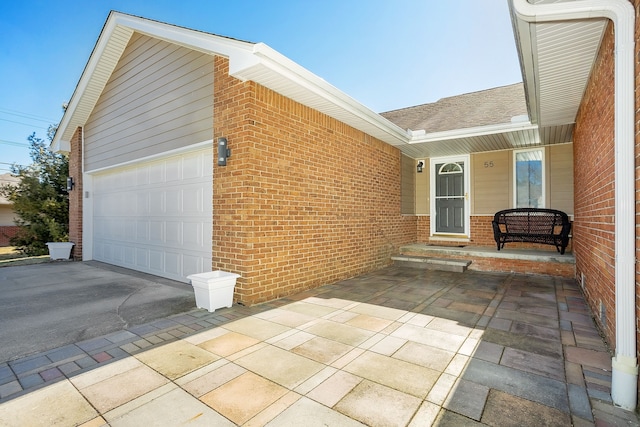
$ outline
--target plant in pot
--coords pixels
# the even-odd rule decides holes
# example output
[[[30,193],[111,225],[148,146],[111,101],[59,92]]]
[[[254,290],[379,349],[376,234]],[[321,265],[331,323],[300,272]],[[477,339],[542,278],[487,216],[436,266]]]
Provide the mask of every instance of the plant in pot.
[[[74,243],[69,241],[69,237],[65,226],[58,223],[52,219],[46,218],[45,222],[48,228],[51,241],[47,242],[46,244],[48,248],[50,257],[53,260],[63,259],[68,260],[70,256]]]

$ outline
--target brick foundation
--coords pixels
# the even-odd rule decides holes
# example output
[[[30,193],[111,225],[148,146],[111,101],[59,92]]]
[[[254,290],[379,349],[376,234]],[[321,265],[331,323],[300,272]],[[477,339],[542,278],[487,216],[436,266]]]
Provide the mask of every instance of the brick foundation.
[[[472,215],[470,219],[471,228],[470,233],[471,239],[458,241],[454,239],[445,240],[437,238],[430,237],[430,216],[419,216],[417,224],[417,240],[419,243],[432,244],[440,246],[458,246],[462,245],[469,246],[481,246],[496,247],[496,243],[493,234],[492,224],[493,216],[483,215]],[[506,244],[508,248],[521,249],[528,249],[549,250],[554,248],[549,245],[524,243],[515,242]],[[567,252],[572,252],[572,239],[570,239],[569,244],[566,249]]]

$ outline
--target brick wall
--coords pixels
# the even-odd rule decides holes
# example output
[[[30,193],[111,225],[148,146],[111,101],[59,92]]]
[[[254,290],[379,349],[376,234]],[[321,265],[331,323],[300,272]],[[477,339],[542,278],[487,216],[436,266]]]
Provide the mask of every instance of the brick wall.
[[[594,67],[577,117],[574,135],[574,174],[575,192],[574,251],[576,255],[576,273],[578,281],[584,280],[584,293],[598,324],[611,348],[615,350],[615,202],[614,101],[614,42],[613,25],[609,24],[605,34],[597,61]],[[639,140],[636,136],[636,156],[637,158]],[[636,288],[638,288],[638,272],[636,272]],[[636,173],[636,188],[638,188],[638,173]],[[637,9],[640,1],[636,0],[635,5]],[[636,206],[640,198],[636,195]],[[602,317],[601,306],[605,310]]]
[[[10,239],[16,235],[20,227],[16,226],[0,226],[0,247],[3,247],[10,246]]]
[[[429,241],[430,231],[430,216],[418,216],[417,219],[417,242],[425,243]]]
[[[400,214],[400,154],[399,150],[314,110],[297,103],[253,82],[242,82],[228,75],[228,60],[215,58],[214,100],[214,138],[225,136],[232,153],[225,167],[214,166],[213,229],[213,267],[242,274],[236,287],[236,299],[245,304],[257,303],[357,275],[389,264],[391,255],[397,253],[400,245],[416,241],[417,218]]]
[[[69,240],[75,243],[72,252],[72,258],[78,260],[82,260],[82,206],[83,198],[82,153],[82,128],[78,128],[71,139],[70,143],[71,149],[69,156],[69,176],[73,178],[75,184],[73,190],[69,192]]]
[[[615,197],[614,164],[615,160],[614,145],[614,77],[613,54],[614,45],[612,24],[608,26],[599,57],[594,68],[577,117],[574,135],[574,180],[575,184],[574,251],[576,255],[576,270],[578,281],[584,276],[584,291],[593,313],[597,315],[601,302],[607,314],[604,319],[597,319],[610,345],[615,347],[615,238],[614,233]]]

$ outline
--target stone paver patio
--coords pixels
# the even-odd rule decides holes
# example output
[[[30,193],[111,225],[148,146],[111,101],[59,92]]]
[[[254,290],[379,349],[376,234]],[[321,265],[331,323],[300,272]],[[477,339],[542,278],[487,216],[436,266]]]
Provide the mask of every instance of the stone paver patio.
[[[237,425],[422,426],[437,425],[546,426],[639,425],[636,415],[614,407],[610,399],[611,359],[574,280],[544,276],[472,272],[454,273],[391,267],[262,305],[218,310],[214,313],[197,310],[91,340],[0,364],[0,426],[74,425],[95,426],[154,425]]]

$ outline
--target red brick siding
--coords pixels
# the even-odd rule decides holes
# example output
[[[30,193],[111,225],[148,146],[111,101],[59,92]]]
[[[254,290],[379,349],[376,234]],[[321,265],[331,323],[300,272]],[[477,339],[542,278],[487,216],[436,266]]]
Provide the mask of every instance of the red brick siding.
[[[3,247],[10,246],[10,244],[9,240],[16,235],[20,227],[16,226],[0,226],[0,247]]]
[[[417,222],[415,217],[400,215],[400,154],[399,150],[314,110],[297,103],[253,82],[242,82],[228,75],[228,61],[218,56],[215,60],[214,99],[214,138],[226,136],[232,155],[224,167],[214,165],[213,230],[213,268],[236,272],[242,275],[236,287],[236,298],[242,303],[251,304],[272,299],[353,276],[389,264],[391,255],[397,253],[400,245],[415,242]]]
[[[417,219],[417,242],[425,243],[429,241],[430,231],[430,216],[418,216]]]
[[[463,243],[469,246],[496,246],[491,223],[494,217],[489,215],[477,216],[472,215],[470,218],[470,240]],[[418,222],[417,242],[424,243],[430,243],[445,246],[455,245],[456,246],[461,244],[461,242],[441,240],[431,240],[430,235],[430,216],[419,216]],[[507,248],[519,248],[549,250],[555,250],[552,246],[547,245],[524,243],[509,243]],[[566,251],[572,252],[572,239],[570,239]]]
[[[578,281],[584,276],[584,291],[593,312],[598,314],[601,301],[606,309],[606,322],[598,321],[610,345],[615,346],[615,253],[614,217],[615,213],[614,138],[614,77],[613,54],[614,45],[612,24],[610,24],[603,41],[599,57],[594,68],[577,117],[574,135],[574,179],[575,185],[574,250],[576,257],[576,270]]]
[[[70,143],[71,149],[69,156],[69,176],[73,178],[75,184],[73,190],[69,192],[69,240],[75,243],[72,252],[72,259],[82,259],[83,240],[82,237],[82,217],[83,187],[82,164],[82,128],[78,128],[71,139]]]
[[[513,272],[527,274],[532,274],[547,275],[571,278],[575,277],[575,264],[569,263],[557,263],[519,260],[495,258],[474,258],[472,263],[468,268],[472,270],[495,272]],[[459,258],[466,259],[464,256]]]
[[[613,25],[609,24],[577,117],[574,135],[574,165],[575,199],[574,250],[576,257],[576,275],[578,280],[584,279],[586,298],[611,348],[615,350],[615,225],[614,112],[614,42]],[[636,268],[636,314],[640,306],[640,273]],[[636,166],[636,205],[640,199],[639,190],[640,174]],[[640,82],[636,63],[636,106],[639,105],[640,95],[637,89]],[[636,163],[638,165],[640,140],[636,123]],[[606,309],[606,322],[599,318],[600,303]],[[640,24],[636,12],[636,40],[640,32]],[[635,0],[634,7],[639,11],[640,1]],[[636,107],[636,122],[640,119],[640,114]],[[640,48],[636,42],[636,59]],[[636,228],[640,223],[636,215]],[[638,244],[636,243],[636,258],[638,255]],[[640,342],[639,334],[636,342]]]
[[[492,226],[493,216],[471,216],[470,220],[471,224],[471,240],[470,244],[480,246],[495,246],[495,241],[493,235],[493,231]]]

